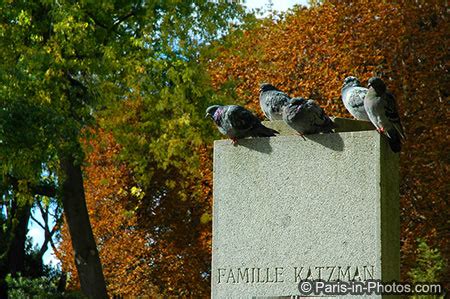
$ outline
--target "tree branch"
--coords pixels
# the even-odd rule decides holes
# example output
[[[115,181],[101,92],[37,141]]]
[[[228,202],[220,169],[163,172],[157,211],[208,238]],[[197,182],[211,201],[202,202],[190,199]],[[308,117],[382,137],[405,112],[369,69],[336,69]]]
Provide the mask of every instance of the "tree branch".
[[[54,251],[57,250],[52,238],[53,238],[53,236],[57,230],[61,221],[62,221],[62,214],[55,220],[55,224],[50,232],[48,221],[49,209],[48,205],[45,209],[41,206],[43,205],[38,201],[37,204],[40,210],[42,217],[44,220],[44,226],[40,225],[44,230],[44,234],[45,238],[43,243],[40,249],[39,254],[40,259],[42,259],[43,255],[44,255],[48,248],[48,244],[49,242]],[[59,207],[59,204],[55,209],[56,211]]]
[[[114,23],[111,29],[113,29],[118,26],[124,21],[129,18],[135,15],[136,10],[133,10],[131,11],[125,15],[121,17],[115,22]]]
[[[31,190],[32,194],[50,197],[55,197],[57,192],[56,187],[53,183],[51,183],[42,181],[35,185],[34,185],[29,182],[28,183],[28,189]],[[11,185],[12,185],[14,190],[18,190],[19,180],[15,177],[11,175],[8,174],[7,176]]]
[[[45,230],[44,224],[43,226],[32,214],[30,216],[32,220],[36,222],[41,228]]]
[[[51,197],[55,197],[57,192],[55,185],[53,183],[49,183],[41,182],[39,184],[35,186],[31,186],[31,189],[34,194],[44,196]]]
[[[88,12],[86,12],[87,16],[88,16],[93,20],[96,25],[104,29],[109,30],[109,28],[105,25],[100,22],[94,15]]]

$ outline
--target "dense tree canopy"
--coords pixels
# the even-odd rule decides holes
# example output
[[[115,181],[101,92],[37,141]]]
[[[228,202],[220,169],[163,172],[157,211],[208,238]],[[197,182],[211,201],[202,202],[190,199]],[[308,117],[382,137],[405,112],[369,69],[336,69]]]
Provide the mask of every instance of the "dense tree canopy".
[[[406,280],[408,270],[414,263],[417,236],[425,236],[445,253],[448,246],[445,234],[446,191],[443,161],[446,153],[444,113],[446,72],[444,67],[446,54],[442,41],[448,26],[445,21],[444,8],[437,3],[424,3],[420,6],[406,3],[335,2],[331,1],[308,9],[302,8],[261,21],[252,29],[232,31],[219,42],[213,43],[209,55],[215,55],[214,60],[205,55],[172,67],[179,75],[170,77],[175,84],[163,87],[168,92],[152,97],[134,97],[103,123],[115,128],[117,142],[126,145],[117,155],[128,162],[140,198],[133,214],[139,226],[152,237],[152,246],[147,246],[147,258],[153,261],[151,273],[158,273],[158,281],[153,275],[147,276],[147,292],[153,291],[168,295],[195,294],[208,294],[208,280],[199,281],[199,274],[204,273],[208,279],[209,255],[211,238],[210,225],[212,193],[211,152],[210,134],[211,126],[201,120],[200,115],[207,103],[230,103],[234,101],[245,105],[261,115],[258,100],[258,87],[260,82],[271,82],[292,95],[307,96],[316,99],[332,115],[349,117],[340,99],[340,88],[345,75],[356,75],[366,84],[368,78],[376,74],[386,79],[390,88],[397,96],[404,124],[410,137],[401,156],[402,251],[402,275]],[[197,65],[198,58],[208,67],[211,79],[220,97],[212,93],[201,65]],[[186,107],[186,103],[195,103],[188,114],[170,110],[171,105]],[[183,70],[192,62],[196,65],[186,74]],[[190,90],[193,85],[202,87],[201,93]],[[89,203],[93,208],[100,202],[99,198]],[[96,188],[104,189],[97,179]],[[433,165],[433,172],[428,171],[427,165]],[[119,289],[126,294],[132,294],[124,289]],[[153,123],[158,118],[160,125]]]
[[[101,125],[114,128],[123,147],[122,158],[127,160],[136,182],[148,195],[149,205],[166,194],[184,195],[183,200],[189,197],[190,182],[183,180],[191,175],[199,159],[193,152],[201,143],[205,130],[199,133],[194,129],[200,122],[199,112],[213,94],[204,81],[205,71],[196,63],[202,46],[208,44],[220,34],[227,34],[232,20],[239,21],[243,15],[241,6],[207,1],[43,1],[7,1],[0,8],[0,79],[2,86],[0,93],[0,156],[2,177],[12,176],[29,202],[33,199],[27,187],[40,184],[43,174],[50,172],[55,174],[53,183],[58,187],[58,196],[63,204],[66,222],[71,237],[78,274],[83,292],[89,296],[99,298],[106,297],[102,272],[85,204],[85,193],[81,165],[85,158],[85,149],[81,146],[80,139],[89,140],[93,131],[85,128]],[[175,202],[170,207],[177,207]]]
[[[226,36],[227,42],[217,50],[218,57],[210,63],[209,69],[216,88],[227,90],[234,84],[237,95],[245,105],[262,115],[259,108],[258,95],[259,82],[270,82],[291,95],[309,97],[317,100],[331,116],[351,117],[341,102],[340,91],[344,78],[350,75],[357,76],[364,85],[371,76],[378,75],[385,79],[389,88],[396,96],[408,139],[400,156],[401,164],[401,222],[402,278],[408,278],[407,273],[415,260],[416,238],[425,237],[439,248],[446,259],[450,259],[448,231],[449,208],[448,197],[449,192],[447,164],[449,153],[447,114],[448,96],[448,53],[450,25],[446,6],[443,1],[331,1],[309,8],[298,8],[292,12],[264,20],[256,28]]]
[[[128,167],[117,159],[121,149],[110,133],[100,132],[97,139],[90,141],[88,145],[92,150],[88,157],[85,172],[87,178],[85,185],[88,206],[94,233],[96,237],[104,270],[110,293],[125,296],[154,295],[178,295],[205,296],[209,294],[209,286],[208,273],[210,265],[210,248],[204,236],[210,229],[208,221],[201,221],[202,215],[209,207],[209,203],[193,197],[183,200],[174,195],[161,196],[156,203],[145,191],[134,183]],[[64,269],[73,275],[70,281],[71,286],[77,286],[76,274],[68,231],[65,227],[62,232],[63,240],[59,250],[61,254],[60,258],[64,263]]]
[[[0,166],[2,206],[8,205],[21,213],[7,220],[2,213],[0,220],[10,228],[0,232],[0,236],[13,240],[13,223],[18,223],[18,217],[28,219],[33,200],[40,199],[44,189],[52,191],[43,195],[61,200],[66,215],[58,255],[70,277],[69,285],[87,290],[82,267],[74,262],[86,259],[80,252],[98,251],[109,295],[138,296],[209,296],[210,275],[212,179],[212,140],[220,137],[211,123],[204,119],[205,108],[211,104],[241,103],[261,116],[258,100],[259,82],[269,82],[292,95],[314,98],[330,115],[350,117],[340,100],[340,90],[344,78],[349,75],[357,76],[364,83],[375,74],[383,77],[396,97],[408,138],[401,154],[402,272],[404,280],[415,261],[416,238],[423,237],[449,258],[447,161],[449,153],[447,140],[446,107],[448,100],[448,34],[450,30],[445,4],[440,0],[420,1],[313,1],[310,8],[301,7],[257,21],[245,15],[241,6],[209,1],[101,1],[7,1],[0,8]],[[96,241],[79,239],[80,232],[90,231],[91,226]],[[91,220],[82,222],[83,230],[76,231],[78,219],[87,219],[87,213]],[[10,245],[0,242],[2,252]],[[80,248],[84,241],[91,245]],[[85,198],[87,209],[83,215]]]

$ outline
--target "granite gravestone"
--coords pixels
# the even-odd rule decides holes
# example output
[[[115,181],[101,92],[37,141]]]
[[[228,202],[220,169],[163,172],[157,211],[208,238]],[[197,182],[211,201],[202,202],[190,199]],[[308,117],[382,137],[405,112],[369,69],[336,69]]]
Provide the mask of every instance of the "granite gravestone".
[[[299,295],[298,284],[301,279],[320,279],[326,281],[363,281],[373,279],[388,281],[399,278],[399,206],[398,155],[393,153],[384,139],[365,122],[337,119],[340,130],[368,130],[364,131],[312,135],[306,136],[306,140],[294,135],[282,122],[266,122],[265,125],[278,129],[285,135],[272,138],[255,138],[240,140],[238,146],[233,146],[230,140],[215,141],[214,146],[213,256],[212,261],[212,298],[223,298],[277,297]]]

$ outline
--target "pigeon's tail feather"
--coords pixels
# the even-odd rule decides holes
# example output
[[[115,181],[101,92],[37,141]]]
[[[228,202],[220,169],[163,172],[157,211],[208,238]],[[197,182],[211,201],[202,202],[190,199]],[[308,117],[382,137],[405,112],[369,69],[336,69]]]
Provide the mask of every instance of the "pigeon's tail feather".
[[[264,125],[261,124],[257,126],[254,131],[254,135],[257,137],[272,137],[277,135],[275,134],[279,134],[279,132],[275,130],[264,126]]]
[[[388,139],[389,144],[392,151],[396,153],[400,152],[401,150],[402,142],[402,136],[394,129],[392,129],[387,132],[389,136]]]
[[[400,122],[399,120],[397,123],[393,123],[394,128],[395,128],[399,135],[399,136],[402,140],[406,140],[406,136],[404,132],[404,130],[401,123]]]
[[[324,116],[326,117],[324,124],[322,125],[321,132],[326,133],[333,133],[333,128],[334,130],[337,126],[328,116]]]

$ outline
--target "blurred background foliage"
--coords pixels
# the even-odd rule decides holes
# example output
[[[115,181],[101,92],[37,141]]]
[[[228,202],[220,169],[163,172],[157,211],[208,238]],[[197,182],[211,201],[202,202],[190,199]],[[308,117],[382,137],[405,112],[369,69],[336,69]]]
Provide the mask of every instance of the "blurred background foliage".
[[[440,281],[449,286],[449,241],[448,164],[449,150],[447,124],[448,100],[449,23],[446,3],[437,0],[423,1],[312,1],[309,7],[299,7],[258,20],[241,6],[203,1],[43,1],[10,1],[0,9],[1,60],[0,65],[0,164],[2,171],[2,212],[17,204],[26,212],[38,201],[49,207],[49,197],[38,196],[32,187],[47,181],[58,187],[59,158],[69,151],[83,164],[84,189],[92,228],[97,244],[109,295],[132,296],[150,295],[203,297],[210,295],[212,174],[212,140],[221,138],[211,123],[204,119],[205,108],[212,104],[240,103],[261,116],[258,99],[259,82],[270,82],[292,96],[304,96],[317,100],[329,115],[350,117],[340,99],[340,89],[344,78],[349,75],[358,76],[364,85],[373,74],[381,76],[396,96],[408,139],[401,154],[401,246],[402,280],[423,281]],[[66,223],[57,226],[61,239],[55,253],[62,263],[62,272],[50,274],[43,271],[34,276],[22,270],[22,275],[4,276],[12,297],[27,294],[65,296],[82,296],[66,292],[79,288],[70,235]],[[11,239],[20,214],[2,213],[3,234]],[[7,238],[1,238],[0,249],[7,253]],[[7,263],[3,263],[4,274],[8,274]],[[52,200],[59,200],[57,194],[51,194]]]
[[[417,265],[417,237],[423,237],[430,246],[439,250],[446,262],[439,277],[448,287],[450,274],[448,263],[450,246],[449,229],[449,198],[448,169],[449,165],[448,112],[449,95],[448,86],[449,39],[447,33],[450,29],[446,4],[442,1],[359,1],[324,1],[309,8],[299,7],[285,14],[276,15],[265,19],[251,29],[230,33],[217,51],[218,55],[208,66],[214,86],[219,90],[227,91],[231,81],[234,85],[233,91],[243,104],[262,116],[258,100],[258,82],[270,82],[292,96],[301,96],[316,99],[329,115],[351,117],[341,103],[340,91],[344,78],[349,75],[357,76],[365,86],[370,77],[377,75],[382,77],[396,97],[404,127],[408,138],[400,155],[401,252],[402,280],[409,279],[408,272]]]

